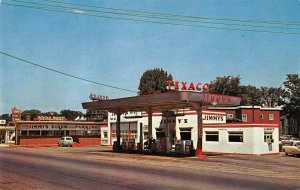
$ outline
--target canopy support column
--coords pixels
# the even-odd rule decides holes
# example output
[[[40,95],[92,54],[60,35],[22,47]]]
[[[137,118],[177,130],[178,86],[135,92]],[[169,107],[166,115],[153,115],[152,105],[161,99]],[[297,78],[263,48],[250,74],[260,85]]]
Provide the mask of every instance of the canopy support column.
[[[149,107],[148,112],[148,139],[151,139],[152,137],[152,109],[153,108]]]
[[[197,112],[197,143],[196,153],[196,157],[206,158],[205,154],[204,156],[203,153],[203,142],[202,144],[203,138],[203,128],[202,111],[202,104],[200,103],[192,103],[192,105],[195,109]]]
[[[120,136],[121,138],[120,131],[120,120],[121,112],[119,109],[117,112],[116,130],[117,142],[117,151],[120,151],[121,146],[120,143],[121,145],[120,140]]]

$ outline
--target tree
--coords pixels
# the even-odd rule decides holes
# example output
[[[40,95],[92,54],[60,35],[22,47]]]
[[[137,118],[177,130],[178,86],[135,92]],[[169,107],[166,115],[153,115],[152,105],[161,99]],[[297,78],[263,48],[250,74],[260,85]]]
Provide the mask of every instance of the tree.
[[[238,96],[240,96],[242,97],[241,101],[241,105],[253,105],[251,106],[257,105],[261,105],[260,102],[260,91],[257,87],[250,85],[246,85],[248,86],[241,85],[238,90]]]
[[[264,107],[275,107],[283,105],[288,94],[287,95],[287,91],[279,87],[280,88],[270,87],[261,87],[260,90],[259,94],[260,100],[260,105]]]
[[[299,136],[300,120],[300,79],[298,74],[288,74],[285,82],[283,83],[286,88],[287,92],[287,99],[283,109],[288,118],[291,118],[296,120],[297,122],[297,133]]]
[[[83,113],[79,111],[67,110],[61,110],[60,112],[60,116],[62,116],[66,118],[67,120],[71,121],[76,120],[74,119],[81,115],[83,115]]]
[[[10,121],[12,121],[12,119],[10,115],[11,114],[2,114],[0,117],[1,120],[6,120],[6,124],[7,123]]]
[[[173,80],[173,78],[171,74],[169,74],[165,71],[162,69],[156,68],[154,69],[148,70],[144,72],[140,79],[139,90],[139,95],[151,94],[156,93],[165,92],[169,91],[167,88],[167,81],[169,80]]]
[[[32,119],[36,118],[41,115],[42,112],[40,110],[32,109],[30,110],[26,110],[22,112],[21,116],[21,120],[25,120],[26,119],[26,115],[29,114],[31,115],[30,120],[34,120]]]
[[[211,87],[210,89],[210,93],[214,93],[227,95],[238,96],[240,93],[240,78],[239,76],[235,77],[231,76],[225,76],[221,77],[218,77],[210,83]]]

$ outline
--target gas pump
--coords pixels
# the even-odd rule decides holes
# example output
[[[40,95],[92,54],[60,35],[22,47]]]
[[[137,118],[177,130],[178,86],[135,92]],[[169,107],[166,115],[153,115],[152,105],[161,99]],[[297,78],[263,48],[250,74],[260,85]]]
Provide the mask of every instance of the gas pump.
[[[191,155],[193,148],[193,144],[192,140],[185,140],[184,153],[186,155]]]
[[[129,138],[128,147],[129,150],[135,150],[135,139],[133,138]]]
[[[122,145],[121,143],[122,149],[123,150],[127,150],[128,148],[128,142],[126,138],[123,138],[122,141]]]
[[[183,140],[177,140],[175,144],[175,153],[179,155],[183,154],[184,152],[184,147]]]

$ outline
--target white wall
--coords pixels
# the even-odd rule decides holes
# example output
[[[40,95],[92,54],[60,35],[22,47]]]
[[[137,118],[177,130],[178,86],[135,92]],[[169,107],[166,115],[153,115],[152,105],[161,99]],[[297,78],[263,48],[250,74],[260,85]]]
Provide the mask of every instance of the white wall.
[[[264,131],[266,127],[262,126],[258,127],[240,126],[242,127],[229,127],[209,128],[207,127],[203,128],[203,151],[206,152],[229,153],[252,154],[258,154],[279,153],[279,139],[278,128],[273,128],[273,135],[274,143],[270,144],[264,142]],[[175,126],[176,135],[177,139],[180,139],[180,128],[191,128],[191,136],[193,143],[194,148],[198,147],[197,146],[197,115],[193,114],[189,115],[179,116],[172,118],[167,118],[160,116],[152,116],[152,135],[155,140],[156,138],[156,128],[166,129],[167,124],[170,130]],[[136,143],[139,142],[140,128],[140,122],[144,126],[148,126],[148,117],[129,119],[124,118],[124,114],[121,117],[121,123],[128,122],[135,122],[137,127],[138,138],[136,138]],[[243,131],[243,142],[228,142],[228,131]],[[219,142],[207,142],[206,140],[205,131],[219,131]],[[109,113],[108,118],[108,133],[112,125],[115,125],[116,121],[116,116],[114,116]],[[203,121],[203,123],[211,123],[211,121]],[[115,137],[112,141],[112,144],[116,139]],[[110,143],[110,135],[108,135],[109,141]],[[219,121],[218,123],[223,123],[223,121]],[[121,131],[122,129],[122,123],[121,125]]]
[[[203,149],[204,152],[230,153],[251,154],[261,154],[278,153],[279,151],[278,128],[274,128],[273,135],[274,143],[269,144],[264,141],[264,127],[242,127],[238,128],[204,128]],[[243,142],[228,142],[228,132],[232,131],[243,131]],[[212,142],[206,141],[205,131],[219,131],[219,142]]]

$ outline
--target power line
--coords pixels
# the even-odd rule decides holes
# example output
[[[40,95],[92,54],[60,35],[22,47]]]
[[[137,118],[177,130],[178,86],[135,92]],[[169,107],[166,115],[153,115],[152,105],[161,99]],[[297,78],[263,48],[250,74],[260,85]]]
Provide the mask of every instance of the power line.
[[[73,78],[88,82],[103,86],[120,90],[131,92],[137,93],[136,91],[130,90],[127,89],[114,86],[101,83],[97,82],[87,79],[73,75],[63,72],[50,68],[34,63],[26,60],[9,54],[4,52],[0,51],[0,53],[4,55],[15,59],[21,61],[35,66],[44,69],[57,73]]]
[[[295,28],[279,26],[254,25],[244,24],[231,23],[219,22],[204,21],[196,20],[192,20],[177,18],[169,18],[158,16],[152,16],[155,14],[148,16],[144,14],[140,15],[141,14],[123,13],[119,12],[105,11],[96,10],[88,9],[84,9],[80,8],[80,11],[94,12],[101,13],[113,14],[118,15],[136,17],[147,18],[151,18],[164,20],[171,21],[178,21],[187,22],[200,23],[211,24],[220,25],[239,26],[246,27],[265,28],[275,28],[279,29],[296,30],[300,30],[300,28]],[[29,4],[34,5],[39,5],[49,7],[63,8],[64,10],[65,8],[72,9],[76,9],[79,7],[70,7],[55,5],[44,4],[38,3],[34,3],[25,1],[15,0],[10,0],[12,1]]]
[[[87,16],[91,16],[95,17],[111,19],[120,20],[125,20],[141,22],[148,23],[160,24],[178,26],[184,26],[200,28],[215,29],[219,29],[235,31],[258,32],[261,33],[284,34],[289,35],[299,35],[300,33],[296,32],[284,32],[280,31],[262,30],[247,29],[233,28],[224,27],[206,26],[201,25],[183,24],[169,22],[155,21],[144,20],[138,19],[126,18],[107,16],[103,16],[92,14],[83,13],[79,13],[71,11],[65,11],[54,9],[44,8],[38,7],[40,8],[35,7],[17,4],[15,4],[3,3],[3,2],[0,4],[5,5],[14,6],[40,10],[44,10],[58,12],[70,14],[73,14]]]
[[[129,12],[133,12],[138,13],[155,15],[172,16],[176,17],[193,18],[199,19],[216,20],[228,21],[241,22],[260,23],[276,24],[283,25],[300,25],[300,23],[298,22],[287,22],[279,21],[261,20],[249,20],[243,19],[225,18],[217,18],[209,17],[195,16],[181,15],[177,14],[161,13],[155,12],[139,11],[127,9],[117,8],[107,7],[95,6],[83,4],[69,3],[52,0],[39,0],[42,1],[51,2],[63,4],[68,5],[73,5],[85,7],[97,8],[111,10],[116,10]]]

